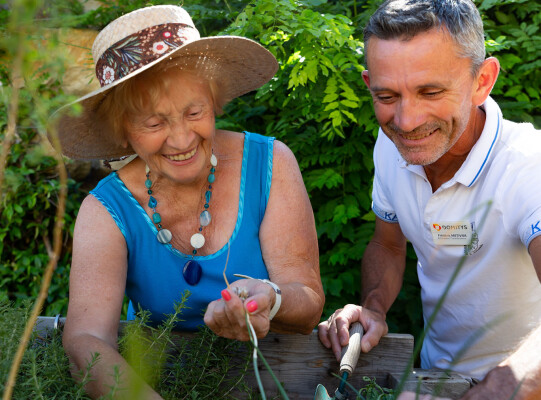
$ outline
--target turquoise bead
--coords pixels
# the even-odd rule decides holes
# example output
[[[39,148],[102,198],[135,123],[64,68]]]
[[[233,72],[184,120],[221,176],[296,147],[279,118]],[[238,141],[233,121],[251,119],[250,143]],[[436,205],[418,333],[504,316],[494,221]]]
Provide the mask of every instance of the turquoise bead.
[[[215,168],[213,166],[210,170],[211,173],[214,173],[215,172]]]
[[[209,190],[207,190],[205,194],[206,203],[209,203],[211,198],[212,192]]]
[[[150,189],[152,185],[152,181],[150,179],[146,179],[145,181],[145,185],[147,189]]]
[[[161,217],[159,213],[154,213],[152,216],[153,221],[155,224],[159,224],[161,221]]]
[[[208,178],[208,182],[211,183],[213,183],[215,180],[215,175],[213,174],[209,174]]]
[[[150,196],[148,204],[149,207],[153,209],[157,206],[157,200],[152,196]]]

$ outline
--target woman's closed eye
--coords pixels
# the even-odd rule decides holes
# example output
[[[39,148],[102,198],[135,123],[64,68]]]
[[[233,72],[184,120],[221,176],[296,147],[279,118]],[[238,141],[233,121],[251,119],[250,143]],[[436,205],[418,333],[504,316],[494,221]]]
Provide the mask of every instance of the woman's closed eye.
[[[143,124],[145,128],[150,129],[157,129],[163,126],[164,122],[162,119],[155,117],[153,117],[146,120],[145,120]]]
[[[196,108],[191,108],[188,110],[187,111],[187,117],[190,118],[196,118],[200,116],[203,112],[203,108],[201,107],[194,107]]]

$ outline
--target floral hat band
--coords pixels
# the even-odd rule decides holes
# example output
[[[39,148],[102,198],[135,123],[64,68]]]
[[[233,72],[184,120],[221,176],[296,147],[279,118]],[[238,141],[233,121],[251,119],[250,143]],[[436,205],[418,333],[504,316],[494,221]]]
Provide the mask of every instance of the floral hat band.
[[[188,25],[180,23],[167,23],[147,28],[130,35],[115,43],[110,47],[101,55],[96,64],[96,75],[102,87],[110,84],[117,80],[122,78],[167,54],[184,44],[191,42],[200,38],[199,32],[194,28]]]

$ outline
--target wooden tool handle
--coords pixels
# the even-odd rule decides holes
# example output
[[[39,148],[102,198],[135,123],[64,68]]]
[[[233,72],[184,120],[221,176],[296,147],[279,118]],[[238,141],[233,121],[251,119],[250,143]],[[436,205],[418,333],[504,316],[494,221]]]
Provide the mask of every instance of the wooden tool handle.
[[[364,331],[362,326],[360,322],[356,322],[351,325],[349,332],[350,336],[348,345],[342,349],[342,356],[340,364],[340,373],[348,372],[350,376],[354,370],[361,352],[361,339],[363,335]]]

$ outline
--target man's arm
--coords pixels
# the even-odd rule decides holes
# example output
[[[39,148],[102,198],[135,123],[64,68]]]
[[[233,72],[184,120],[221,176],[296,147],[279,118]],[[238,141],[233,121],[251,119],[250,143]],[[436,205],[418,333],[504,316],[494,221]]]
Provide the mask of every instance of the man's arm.
[[[328,348],[332,347],[335,356],[340,359],[341,347],[347,345],[349,338],[349,325],[357,321],[361,322],[365,331],[361,343],[362,352],[368,352],[379,343],[380,338],[389,331],[385,321],[387,312],[396,298],[401,288],[405,266],[406,240],[398,224],[391,224],[377,218],[374,236],[366,248],[362,262],[362,297],[361,306],[353,305],[347,305],[342,309],[337,310],[328,320],[319,324],[318,332],[321,342]]]
[[[539,350],[541,349],[541,325],[532,332],[513,354],[489,372],[485,378],[477,385],[468,391],[461,399],[462,400],[534,400],[541,398],[541,355]]]
[[[488,373],[486,377],[480,383],[470,390],[466,394],[461,400],[497,400],[501,399],[528,400],[541,399],[541,322],[521,344],[513,354]],[[529,251],[538,277],[541,283],[541,235],[530,242]]]
[[[385,318],[387,312],[396,298],[402,286],[403,276],[405,268],[406,248],[406,239],[403,234],[399,225],[386,222],[376,217],[375,231],[374,236],[368,244],[362,259],[361,282],[361,305],[366,308],[379,313]]]

